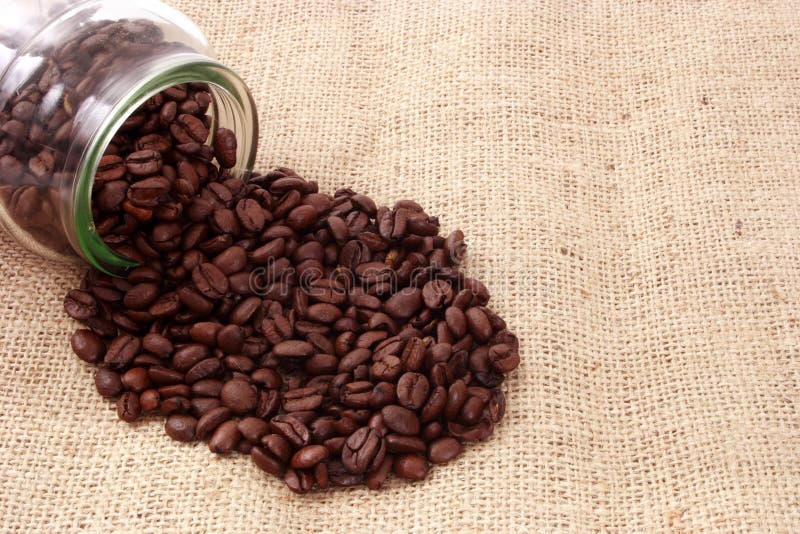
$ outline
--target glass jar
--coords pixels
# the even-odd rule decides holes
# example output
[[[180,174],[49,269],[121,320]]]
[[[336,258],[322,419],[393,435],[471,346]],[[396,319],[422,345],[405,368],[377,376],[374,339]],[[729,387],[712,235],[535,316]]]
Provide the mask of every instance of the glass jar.
[[[131,260],[111,250],[96,230],[92,216],[91,195],[100,160],[119,130],[136,123],[158,120],[155,116],[134,112],[160,92],[173,88],[207,87],[210,132],[221,126],[232,130],[238,139],[237,162],[230,175],[247,178],[254,162],[258,128],[254,102],[245,84],[233,71],[211,58],[210,48],[200,29],[184,15],[156,0],[3,0],[0,21],[0,225],[22,245],[45,257],[66,260],[82,259],[104,272],[118,274],[135,265]]]

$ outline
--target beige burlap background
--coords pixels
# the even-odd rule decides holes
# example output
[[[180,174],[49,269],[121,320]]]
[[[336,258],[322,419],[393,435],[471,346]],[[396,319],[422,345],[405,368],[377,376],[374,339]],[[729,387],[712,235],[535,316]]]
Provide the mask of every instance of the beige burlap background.
[[[160,419],[128,426],[94,390],[91,369],[71,355],[68,342],[74,324],[61,316],[62,294],[79,281],[79,270],[45,263],[2,239],[0,249],[0,517],[2,530],[56,532],[68,530],[174,532],[323,531],[506,532],[561,531],[797,531],[800,526],[800,361],[798,338],[800,331],[800,4],[781,2],[591,2],[557,1],[268,3],[261,0],[172,0],[201,24],[221,57],[251,84],[262,118],[260,166],[291,165],[329,191],[347,184],[387,202],[410,196],[441,216],[446,229],[463,228],[471,246],[470,272],[485,279],[495,295],[494,304],[522,339],[523,363],[506,383],[509,414],[490,441],[469,448],[456,462],[433,470],[427,482],[412,484],[394,480],[380,494],[361,489],[296,496],[243,459],[218,459],[203,445],[182,445],[165,438]]]

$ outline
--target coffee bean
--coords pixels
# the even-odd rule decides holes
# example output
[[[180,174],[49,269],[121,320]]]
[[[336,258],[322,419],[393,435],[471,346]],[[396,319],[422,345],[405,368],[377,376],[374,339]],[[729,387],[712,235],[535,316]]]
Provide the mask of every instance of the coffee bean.
[[[499,422],[504,417],[505,411],[505,397],[503,393],[499,388],[492,391],[492,395],[489,401],[488,408],[488,413],[491,421],[495,423]]]
[[[120,394],[123,390],[123,386],[120,374],[108,368],[100,368],[95,375],[95,383],[97,391],[104,397],[114,397]]]
[[[352,473],[362,473],[373,470],[380,466],[385,456],[385,443],[376,430],[366,427],[362,427],[353,433],[346,441],[341,454],[342,462],[347,470]]]
[[[324,323],[333,323],[337,320],[342,317],[343,313],[338,307],[332,304],[322,303],[317,303],[308,307],[306,314],[309,320]]]
[[[323,445],[309,445],[297,451],[293,456],[290,463],[291,467],[295,469],[309,469],[322,462],[328,458],[329,452]]]
[[[463,448],[461,443],[457,440],[451,437],[445,437],[435,440],[429,444],[427,454],[429,460],[433,463],[446,463],[459,455]]]
[[[445,418],[449,420],[455,420],[467,399],[468,394],[466,384],[461,380],[457,380],[448,388],[448,398],[445,406],[444,413]]]
[[[131,369],[130,369],[123,374],[121,378],[123,384],[126,389],[139,393],[140,393],[150,386],[147,370],[141,367],[136,367]]]
[[[274,354],[279,357],[310,357],[314,352],[314,347],[309,343],[304,341],[294,340],[279,342],[273,349]]]
[[[231,168],[235,166],[237,161],[237,140],[233,131],[225,128],[219,128],[215,131],[214,140],[214,153],[217,160],[223,168]]]
[[[112,341],[108,346],[105,356],[104,361],[106,365],[113,369],[121,369],[125,367],[134,359],[141,349],[141,343],[140,339],[129,334],[121,334]]]
[[[77,290],[70,290],[64,300],[64,310],[69,316],[77,320],[82,321],[87,319],[97,314],[98,310],[96,300],[89,294],[83,291]]]
[[[285,463],[278,459],[263,448],[257,446],[252,448],[250,454],[253,461],[259,468],[272,475],[280,478],[284,473]]]
[[[102,360],[106,350],[105,345],[101,337],[91,330],[85,329],[79,329],[71,336],[71,346],[76,355],[82,360],[92,364]]]
[[[508,373],[514,370],[519,365],[520,361],[519,355],[508,346],[504,344],[500,344],[490,347],[488,354],[488,358],[494,370],[500,373]]]
[[[117,413],[119,418],[127,422],[132,422],[138,419],[141,414],[141,408],[138,394],[133,392],[124,392],[119,398],[117,402]]]
[[[365,483],[368,488],[372,490],[378,490],[383,484],[388,475],[392,471],[393,463],[393,457],[387,454],[379,467],[366,475],[365,479]]]
[[[448,432],[455,437],[467,441],[472,441],[483,440],[489,437],[493,431],[493,423],[488,419],[483,419],[479,424],[472,426],[466,426],[453,422],[448,422],[447,427]]]
[[[393,472],[402,478],[410,480],[423,480],[427,475],[429,468],[425,457],[418,454],[402,454],[394,457]]]
[[[228,278],[214,265],[210,263],[203,263],[195,268],[192,272],[192,279],[198,291],[204,296],[211,299],[218,299],[222,297],[227,293],[229,286]]]
[[[223,423],[229,420],[233,415],[230,409],[224,406],[220,406],[210,410],[200,417],[197,423],[196,430],[196,436],[200,439],[206,439]]]
[[[420,422],[416,415],[409,409],[396,405],[384,406],[381,410],[385,424],[391,430],[400,434],[412,436],[418,434],[420,429]]]
[[[392,454],[403,453],[415,453],[424,454],[428,448],[425,443],[421,438],[393,433],[390,433],[385,438],[388,453],[394,453]]]
[[[152,150],[142,150],[130,154],[125,160],[128,172],[135,176],[149,176],[158,173],[162,167],[162,158],[159,152]]]
[[[160,401],[160,397],[158,391],[154,389],[150,389],[143,391],[140,395],[140,406],[144,412],[148,412],[156,409]]]
[[[129,308],[135,310],[140,310],[148,307],[159,297],[159,287],[153,283],[141,283],[134,286],[126,292],[122,303]]]
[[[391,296],[384,304],[384,309],[388,315],[396,319],[407,319],[417,313],[422,306],[422,293],[420,289],[416,288],[407,288]]]
[[[236,414],[244,414],[255,409],[258,403],[258,393],[255,386],[241,379],[234,379],[225,383],[220,393],[220,399],[223,405],[227,407]]]
[[[118,180],[124,177],[127,171],[124,158],[114,155],[105,155],[100,160],[97,171],[94,178],[99,181],[111,181]]]
[[[235,420],[228,420],[218,426],[209,440],[208,446],[211,451],[218,454],[225,454],[231,452],[238,444],[241,438],[241,434],[238,429],[238,422]]]
[[[419,373],[407,372],[400,377],[397,386],[397,394],[400,405],[412,410],[418,410],[423,406],[428,397],[430,386],[428,379],[423,375]]]
[[[178,441],[185,442],[190,442],[196,440],[195,431],[197,424],[197,419],[191,416],[182,414],[176,414],[170,416],[166,421],[165,426],[165,430],[168,436]]]
[[[338,367],[338,372],[341,373],[351,372],[358,366],[368,361],[372,354],[371,350],[364,348],[358,348],[345,355],[340,361]]]
[[[291,445],[282,435],[274,434],[267,434],[262,439],[262,443],[267,451],[283,462],[288,463],[292,454]]]
[[[485,313],[477,307],[473,307],[466,310],[465,314],[470,331],[479,343],[487,343],[492,336],[492,330],[491,325]]]
[[[271,429],[285,439],[295,447],[299,448],[308,444],[310,436],[309,430],[303,422],[296,418],[290,415],[282,415],[271,418],[273,419],[270,421]]]
[[[170,131],[178,143],[185,144],[194,142],[202,144],[208,139],[209,132],[201,120],[194,116],[195,115],[183,114],[178,115],[170,127]]]
[[[452,301],[453,295],[452,289],[450,283],[445,280],[434,280],[425,284],[422,290],[422,296],[426,307],[433,309],[438,309],[448,305]]]
[[[260,444],[262,437],[266,435],[269,431],[269,424],[265,421],[256,417],[247,417],[238,422],[238,428],[243,437],[254,444]]]
[[[323,401],[323,396],[317,392],[316,388],[312,387],[306,387],[289,390],[284,394],[283,407],[286,412],[294,412],[311,410],[315,410],[321,406]]]

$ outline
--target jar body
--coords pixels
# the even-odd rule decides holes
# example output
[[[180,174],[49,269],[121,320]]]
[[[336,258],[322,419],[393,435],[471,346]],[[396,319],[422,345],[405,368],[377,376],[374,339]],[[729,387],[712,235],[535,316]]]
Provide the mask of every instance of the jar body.
[[[207,108],[212,133],[219,126],[233,130],[238,139],[237,165],[230,174],[246,177],[252,168],[256,148],[257,120],[252,99],[244,83],[233,72],[211,58],[208,45],[200,30],[184,16],[156,0],[38,0],[10,0],[10,14],[0,24],[0,224],[21,244],[46,257],[62,259],[80,258],[106,272],[118,273],[134,264],[108,246],[93,224],[91,196],[102,157],[112,145],[117,132],[133,128],[144,134],[164,128],[157,107],[146,105],[154,95],[177,85],[175,100],[180,104],[200,91],[210,96],[200,103]]]

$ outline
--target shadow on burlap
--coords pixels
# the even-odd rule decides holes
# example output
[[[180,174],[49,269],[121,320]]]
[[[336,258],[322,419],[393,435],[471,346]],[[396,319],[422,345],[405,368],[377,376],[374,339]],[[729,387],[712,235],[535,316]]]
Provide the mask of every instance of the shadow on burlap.
[[[204,27],[220,56],[252,85],[261,117],[260,166],[290,165],[328,191],[347,184],[386,203],[411,197],[442,218],[446,231],[460,226],[469,237],[469,272],[485,280],[495,296],[493,305],[522,339],[523,364],[505,384],[509,413],[490,441],[469,447],[457,461],[433,469],[427,482],[411,484],[393,479],[380,494],[361,489],[295,496],[244,458],[217,458],[202,444],[182,445],[165,438],[161,419],[126,425],[94,390],[91,369],[71,354],[68,342],[74,323],[61,316],[62,295],[79,281],[79,270],[48,264],[0,239],[0,529],[26,531],[245,532],[255,530],[344,532],[382,530],[433,532],[792,530],[800,526],[800,442],[798,340],[800,313],[800,181],[797,176],[800,135],[800,6],[774,2],[744,7],[732,2],[598,3],[579,11],[572,2],[417,2],[410,4],[345,2],[269,4],[260,0],[172,0]]]

